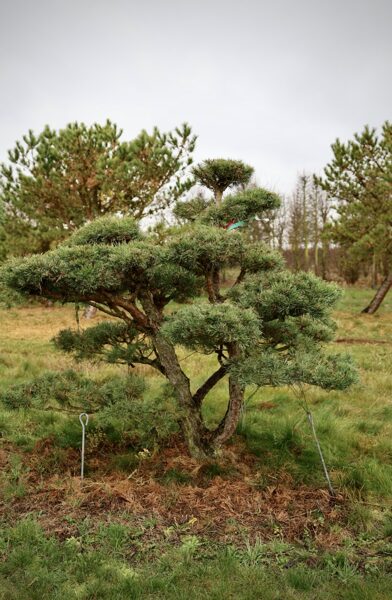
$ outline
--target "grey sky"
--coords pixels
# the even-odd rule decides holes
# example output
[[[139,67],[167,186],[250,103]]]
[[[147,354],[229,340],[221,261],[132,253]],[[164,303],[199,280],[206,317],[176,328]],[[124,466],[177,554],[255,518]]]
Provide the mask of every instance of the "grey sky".
[[[5,160],[7,149],[30,128],[38,133],[46,123],[58,129],[73,119],[90,123],[108,118],[120,124],[128,138],[155,125],[167,130],[187,120],[198,136],[196,159],[215,157],[240,158],[255,166],[258,183],[285,192],[290,192],[299,171],[320,171],[330,157],[330,145],[336,137],[347,138],[367,123],[376,127],[391,116],[392,94],[391,60],[392,54],[392,3],[388,0],[268,0],[197,0],[0,0],[0,160]]]

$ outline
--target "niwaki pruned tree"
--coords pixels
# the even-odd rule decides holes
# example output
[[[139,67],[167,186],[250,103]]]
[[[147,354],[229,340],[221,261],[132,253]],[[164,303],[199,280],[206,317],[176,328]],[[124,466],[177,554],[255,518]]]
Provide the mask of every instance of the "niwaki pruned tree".
[[[207,206],[192,223],[168,232],[163,241],[141,232],[133,218],[104,217],[86,225],[55,250],[23,259],[13,259],[3,267],[1,276],[8,286],[25,294],[40,295],[65,302],[87,302],[113,318],[83,331],[63,330],[56,338],[57,346],[79,358],[98,359],[126,365],[149,365],[169,381],[177,398],[183,435],[192,456],[203,459],[216,453],[235,431],[241,415],[247,386],[259,387],[298,384],[310,384],[326,389],[344,389],[356,380],[356,373],[349,357],[323,351],[322,344],[333,338],[334,326],[329,313],[340,293],[335,285],[328,284],[309,273],[291,273],[285,270],[280,255],[261,244],[249,242],[242,233],[226,231],[223,224],[233,219],[247,220],[277,206],[280,198],[261,188],[224,198],[220,205]],[[201,358],[206,355],[215,357],[216,366],[197,389],[188,376],[181,358],[184,348],[199,354]],[[227,406],[216,427],[207,427],[202,416],[203,402],[216,386],[225,382],[227,386]],[[237,267],[237,278],[231,287],[221,290],[219,274],[226,267]]]

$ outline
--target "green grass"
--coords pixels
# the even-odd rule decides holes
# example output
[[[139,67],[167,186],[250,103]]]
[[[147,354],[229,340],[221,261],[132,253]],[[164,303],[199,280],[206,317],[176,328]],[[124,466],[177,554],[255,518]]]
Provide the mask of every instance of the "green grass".
[[[5,522],[0,543],[0,599],[60,599],[181,598],[291,599],[372,600],[391,598],[392,510],[392,293],[374,317],[359,313],[373,295],[373,290],[348,288],[335,313],[338,326],[337,337],[348,342],[330,344],[333,350],[352,353],[360,369],[360,383],[346,393],[308,389],[307,398],[335,488],[349,499],[346,531],[337,532],[347,543],[329,551],[321,551],[314,540],[296,547],[288,547],[284,538],[270,543],[244,542],[241,548],[213,545],[207,538],[183,535],[175,542],[140,541],[133,525],[108,522],[93,526],[78,524],[78,533],[61,540],[44,533],[34,519],[37,515],[12,527]],[[287,479],[294,485],[325,487],[320,461],[301,403],[289,388],[259,390],[248,402],[238,432],[255,458],[260,490]],[[58,330],[74,323],[74,312],[68,307],[43,308],[30,306],[1,311],[0,368],[0,390],[18,382],[26,382],[48,370],[74,368],[98,379],[119,369],[101,365],[75,365],[69,358],[54,350],[50,341]],[[47,472],[62,474],[66,457],[64,449],[77,446],[80,429],[77,419],[63,414],[33,410],[10,411],[2,408],[0,412],[1,443],[15,448],[9,467],[0,482],[4,504],[26,497],[28,472],[23,459],[40,439],[51,437],[55,440],[53,454],[42,458],[42,486]],[[184,352],[182,363],[196,388],[214,368],[213,360]],[[207,423],[216,424],[226,409],[226,387],[223,383],[207,397],[203,410]],[[139,460],[133,450],[120,450],[111,457],[106,468],[131,474]],[[162,379],[145,366],[136,370],[148,381],[148,394],[151,399],[167,395]],[[181,487],[190,483],[189,475],[174,467],[161,477],[164,485]],[[210,465],[209,477],[231,477],[220,465]],[[365,562],[361,559],[369,547],[377,549],[369,551]]]
[[[39,600],[44,599],[83,600],[101,599],[114,600],[147,598],[171,599],[201,599],[288,600],[324,599],[343,600],[386,600],[390,598],[392,578],[380,565],[368,563],[366,577],[347,552],[330,553],[323,556],[317,569],[308,567],[311,553],[293,555],[289,546],[281,543],[268,545],[257,542],[240,550],[230,547],[208,547],[195,536],[184,537],[176,548],[164,548],[163,553],[150,564],[147,560],[133,566],[128,554],[133,533],[123,525],[100,525],[93,536],[87,527],[79,537],[70,537],[63,542],[45,534],[33,520],[28,519],[13,527],[5,529],[0,539],[0,553],[8,559],[0,563],[0,599],[5,600]]]

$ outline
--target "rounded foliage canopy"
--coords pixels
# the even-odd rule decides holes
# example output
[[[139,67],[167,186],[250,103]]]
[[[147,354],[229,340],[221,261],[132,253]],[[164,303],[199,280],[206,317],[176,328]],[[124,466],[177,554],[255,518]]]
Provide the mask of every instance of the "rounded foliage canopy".
[[[328,389],[343,389],[356,380],[356,372],[348,356],[324,354],[321,344],[333,338],[334,324],[329,315],[340,293],[338,288],[308,273],[291,273],[285,270],[280,255],[261,244],[250,243],[241,233],[231,233],[218,225],[226,218],[246,218],[277,205],[278,198],[269,191],[257,189],[227,197],[220,207],[207,207],[193,225],[186,225],[169,232],[162,244],[152,235],[142,234],[133,220],[110,217],[91,222],[72,236],[67,244],[45,254],[7,263],[1,273],[2,280],[10,287],[26,294],[41,295],[66,301],[83,301],[92,303],[120,320],[120,325],[112,323],[100,324],[83,332],[62,332],[57,339],[59,347],[80,357],[103,357],[110,362],[150,364],[165,373],[156,351],[155,339],[160,336],[174,347],[179,344],[198,352],[217,355],[223,374],[228,373],[241,385],[280,385],[306,383]],[[238,268],[238,278],[227,291],[219,289],[219,272],[230,265]],[[180,308],[164,309],[173,300],[187,303]]]
[[[215,195],[221,196],[228,187],[240,185],[246,185],[249,181],[255,169],[239,160],[225,159],[208,159],[193,168],[193,173],[197,182],[203,185],[214,192]]]

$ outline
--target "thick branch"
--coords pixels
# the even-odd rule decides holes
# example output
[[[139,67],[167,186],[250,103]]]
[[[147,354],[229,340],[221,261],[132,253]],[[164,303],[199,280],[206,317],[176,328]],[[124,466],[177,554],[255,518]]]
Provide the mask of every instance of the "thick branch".
[[[157,370],[162,374],[165,375],[165,372],[163,367],[158,358],[152,359],[153,360],[146,358],[142,357],[138,357],[134,362],[138,364],[144,364],[148,365]]]
[[[148,320],[146,315],[142,311],[137,308],[135,304],[120,297],[116,296],[108,295],[108,296],[113,304],[113,306],[119,306],[123,308],[128,311],[131,315],[136,325],[140,330],[145,331],[150,329]]]
[[[215,298],[216,302],[220,302],[219,303],[224,301],[224,299],[220,292],[220,273],[219,268],[214,268],[212,272],[212,281],[213,291]]]
[[[205,277],[205,285],[208,297],[210,303],[214,304],[215,302],[215,297],[213,283],[211,274],[207,274]]]
[[[224,417],[216,429],[211,434],[211,438],[215,447],[217,448],[223,444],[234,433],[240,418],[244,400],[244,390],[233,378],[229,376],[229,403]],[[235,360],[240,354],[237,344],[233,343],[228,345],[229,357]]]
[[[40,295],[44,297],[49,298],[63,302],[84,302],[88,304],[94,302],[104,304],[106,300],[105,297],[98,294],[81,295],[69,296],[68,297],[60,293],[53,290],[47,289],[42,290]]]
[[[193,401],[196,406],[200,407],[205,397],[208,393],[225,375],[227,371],[227,366],[221,366],[218,370],[213,373],[198,389],[193,396]]]
[[[117,311],[112,310],[114,311],[109,310],[100,304],[94,301],[89,301],[88,303],[89,305],[106,314],[115,318],[120,318],[125,320],[129,322],[132,320],[128,318],[126,314],[121,311],[121,314]]]
[[[228,406],[224,417],[216,429],[212,433],[212,438],[214,446],[218,448],[227,440],[232,436],[235,431],[239,421],[244,401],[244,392],[240,385],[234,381],[230,376],[229,379],[229,395],[230,397]]]
[[[242,282],[246,274],[246,269],[244,268],[242,268],[236,280],[232,286],[232,288],[236,286]]]

